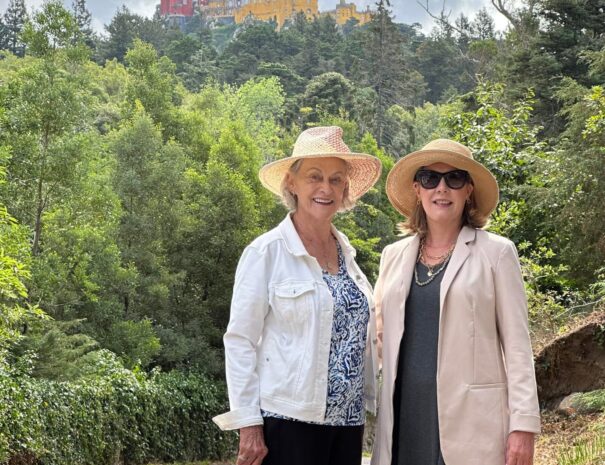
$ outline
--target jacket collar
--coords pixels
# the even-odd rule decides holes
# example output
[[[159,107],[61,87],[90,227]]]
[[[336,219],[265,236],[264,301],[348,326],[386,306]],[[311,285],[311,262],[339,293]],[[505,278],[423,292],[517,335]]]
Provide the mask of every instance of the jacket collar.
[[[440,306],[442,308],[450,286],[456,275],[470,254],[470,250],[467,244],[475,240],[477,230],[468,226],[464,226],[459,233],[453,253],[442,280],[440,288]]]
[[[470,254],[470,250],[467,244],[475,240],[476,234],[476,229],[468,226],[464,226],[459,233],[453,253],[442,280],[440,288],[440,305],[442,306],[450,286],[456,275]],[[403,297],[403,302],[408,297],[419,249],[420,240],[417,235],[410,238],[400,252],[401,256],[398,263],[402,263],[401,276],[401,290]]]
[[[288,213],[283,221],[279,224],[278,228],[288,251],[295,256],[307,256],[309,255],[299,235],[294,226],[290,213]],[[355,257],[356,253],[355,249],[350,244],[346,236],[339,232],[334,225],[331,225],[332,232],[337,239],[344,253],[345,257]]]

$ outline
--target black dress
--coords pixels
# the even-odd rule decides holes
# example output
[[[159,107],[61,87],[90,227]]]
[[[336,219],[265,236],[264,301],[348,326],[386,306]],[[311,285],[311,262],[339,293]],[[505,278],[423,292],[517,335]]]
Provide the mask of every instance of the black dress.
[[[394,420],[392,465],[445,465],[443,459],[440,446],[437,402],[436,379],[440,310],[440,284],[445,272],[445,268],[427,285],[419,286],[413,277],[405,308],[405,323],[404,332],[400,345],[398,367],[394,393]],[[425,282],[428,278],[427,274],[428,270],[422,263],[416,263],[419,282]]]

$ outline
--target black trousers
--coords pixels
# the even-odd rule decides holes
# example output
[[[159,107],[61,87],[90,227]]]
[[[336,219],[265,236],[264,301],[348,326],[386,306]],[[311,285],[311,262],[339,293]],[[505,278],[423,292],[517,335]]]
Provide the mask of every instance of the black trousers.
[[[302,422],[272,418],[264,418],[264,439],[269,452],[262,465],[361,465],[364,426],[338,426],[316,425]]]

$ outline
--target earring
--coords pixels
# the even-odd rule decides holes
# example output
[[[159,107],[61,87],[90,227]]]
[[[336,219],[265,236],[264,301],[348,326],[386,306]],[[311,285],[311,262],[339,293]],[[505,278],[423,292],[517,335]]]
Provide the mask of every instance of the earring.
[[[470,198],[467,198],[466,200],[466,204],[469,206],[471,206],[471,202]]]
[[[421,205],[421,200],[418,198],[417,197],[416,205],[419,206]]]

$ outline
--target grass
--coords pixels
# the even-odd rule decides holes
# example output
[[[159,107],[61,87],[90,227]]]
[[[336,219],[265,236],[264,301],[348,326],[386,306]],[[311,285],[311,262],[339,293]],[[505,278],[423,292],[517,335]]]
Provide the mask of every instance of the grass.
[[[560,454],[559,459],[559,465],[595,465],[605,463],[605,437],[601,436],[590,440],[585,440],[574,446],[570,449]]]
[[[534,465],[605,465],[605,415],[601,413],[583,414],[569,414],[548,412],[543,415],[543,433],[538,437]]]

